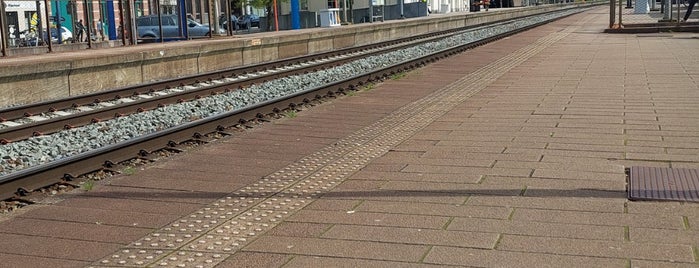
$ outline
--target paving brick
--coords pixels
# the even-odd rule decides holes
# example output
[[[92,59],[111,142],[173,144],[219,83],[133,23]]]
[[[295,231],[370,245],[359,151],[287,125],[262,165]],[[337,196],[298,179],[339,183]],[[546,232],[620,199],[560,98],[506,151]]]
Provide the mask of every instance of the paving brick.
[[[159,228],[179,217],[174,215],[152,214],[122,211],[81,208],[75,208],[59,206],[48,206],[30,210],[19,216],[20,218],[37,219],[60,221],[75,222],[91,224],[100,224],[129,227],[154,228]]]
[[[600,180],[619,181],[623,181],[627,178],[624,173],[617,173],[595,172],[587,172],[579,171],[571,172],[567,170],[535,169],[531,177],[550,178],[562,179],[583,180]]]
[[[266,233],[266,235],[277,236],[302,237],[318,237],[329,229],[333,225],[329,224],[304,223],[296,222],[282,222],[274,228]]]
[[[346,211],[351,210],[357,207],[363,201],[355,200],[346,200],[336,199],[322,198],[316,200],[305,207],[305,209],[318,210],[333,210]]]
[[[530,169],[504,168],[488,168],[472,167],[450,166],[439,166],[416,164],[410,164],[401,170],[403,172],[432,173],[447,173],[470,174],[492,175],[507,176],[522,176],[526,177],[530,175],[532,170]]]
[[[88,265],[91,263],[88,261],[72,260],[50,257],[52,258],[41,257],[19,254],[10,254],[0,253],[0,262],[6,267],[45,267],[60,268],[83,267]]]
[[[686,245],[676,245],[641,243],[629,243],[621,241],[612,241],[590,240],[543,237],[524,236],[514,235],[504,235],[499,244],[497,249],[501,250],[558,254],[584,256],[602,257],[623,258],[633,258],[651,260],[671,261],[692,263],[694,260],[692,248]]]
[[[517,195],[521,192],[521,188],[514,187],[507,185],[491,185],[469,184],[441,183],[427,182],[417,183],[419,182],[399,181],[389,181],[380,188],[385,191],[401,191],[406,193],[404,194],[413,194],[418,195],[422,194],[439,196],[448,193],[459,194],[464,196],[469,195],[501,195],[510,196]]]
[[[349,179],[352,180],[370,180],[393,181],[405,181],[428,182],[462,183],[478,183],[481,179],[483,175],[473,174],[468,175],[464,174],[444,173],[415,173],[393,172],[364,171],[362,170],[352,175]]]
[[[485,233],[458,231],[454,230],[450,231],[444,230],[384,227],[368,226],[335,225],[321,236],[324,238],[381,242],[405,244],[426,245],[439,245],[488,249],[493,248],[499,236],[497,233]]]
[[[640,228],[629,228],[629,234],[630,240],[634,242],[655,243],[672,244],[699,245],[699,228],[688,230],[674,230],[662,229]]]
[[[216,182],[176,179],[168,179],[164,176],[153,177],[147,176],[134,175],[134,176],[117,180],[112,180],[110,184],[116,186],[139,188],[160,189],[166,190],[187,191],[192,191],[221,194],[231,193],[245,185],[235,182]]]
[[[95,261],[95,259],[106,255],[118,249],[120,245],[113,243],[103,243],[99,242],[75,240],[47,237],[33,236],[10,234],[0,234],[0,253],[16,255],[30,255],[32,259],[36,257],[45,258],[52,258],[59,259],[59,263],[67,261]]]
[[[624,241],[624,228],[620,226],[579,225],[577,224],[567,224],[540,222],[522,221],[515,221],[504,219],[486,219],[471,217],[459,217],[451,221],[446,230],[459,230],[466,231],[496,233],[548,237],[570,238],[594,240],[605,240]],[[514,213],[517,213],[515,208]]]
[[[684,228],[682,218],[676,215],[649,215],[597,212],[575,211],[552,210],[530,209],[523,208],[516,210],[513,220],[534,221],[560,223],[583,224],[613,226],[624,226],[650,228],[665,229],[674,229],[678,230]]]
[[[661,261],[654,261],[642,260],[632,259],[630,267],[633,268],[696,268],[696,264],[684,263],[669,262]]]
[[[506,219],[511,212],[510,208],[491,206],[487,207],[483,206],[468,206],[460,204],[443,204],[423,203],[401,202],[369,201],[365,201],[353,210],[358,211],[398,214],[425,215],[456,217],[468,217],[481,218]]]
[[[150,189],[129,187],[111,186],[106,186],[97,188],[83,194],[84,196],[121,199],[146,200],[179,203],[208,204],[219,198],[224,197],[224,193],[201,192],[168,190],[160,189]]]
[[[187,214],[196,210],[202,207],[202,204],[197,204],[177,202],[165,202],[144,200],[128,199],[107,198],[85,195],[77,195],[73,197],[56,204],[56,205],[69,207],[125,211],[158,214],[169,214],[176,215]]]
[[[426,257],[423,262],[432,264],[483,267],[624,267],[628,261],[624,259],[604,258],[534,253],[514,252],[509,251],[477,249],[437,246],[435,246]]]
[[[625,193],[626,186],[626,182],[622,181],[587,180],[565,180],[546,178],[512,177],[494,176],[487,176],[479,183],[483,185],[508,185],[514,188],[524,189],[525,185],[527,188],[527,195],[531,194],[530,190],[534,189],[549,190],[553,191],[558,190],[586,190],[599,191],[620,192]],[[547,195],[549,196],[572,197],[580,197],[571,194],[569,195]]]
[[[402,227],[433,229],[440,229],[450,218],[443,216],[430,216],[418,215],[396,214],[377,213],[371,212],[351,211],[347,212],[339,211],[303,210],[288,218],[286,221],[295,222],[329,224],[347,224],[362,225],[379,226]]]
[[[674,201],[660,202],[645,201],[643,202],[628,202],[627,205],[628,209],[628,213],[633,214],[653,214],[672,215],[695,216],[699,216],[699,203],[681,202],[672,202]]]
[[[2,229],[0,232],[10,234],[39,236],[39,237],[89,241],[94,242],[112,243],[127,244],[151,232],[152,229],[135,226],[134,227],[112,226],[102,224],[88,223],[82,223],[59,221],[31,219],[15,218],[2,223]]]
[[[537,197],[515,196],[472,196],[467,202],[468,205],[481,206],[500,206],[505,207],[528,208],[546,209],[545,212],[559,210],[579,211],[600,212],[623,212],[624,204],[625,199],[582,198],[563,196]],[[515,215],[519,215],[519,211]]]
[[[413,263],[394,261],[388,261],[368,260],[358,259],[338,258],[311,256],[299,256],[294,258],[283,266],[286,268],[296,268],[319,267],[351,268],[362,267],[394,267],[417,268],[433,268],[444,267],[439,265],[433,265],[417,263]]]
[[[224,261],[215,267],[225,267],[238,268],[247,267],[251,268],[258,267],[281,267],[292,258],[292,256],[284,254],[261,253],[253,252],[237,252],[229,257]]]
[[[374,164],[419,164],[439,166],[455,166],[478,167],[490,167],[494,162],[493,160],[481,159],[455,158],[435,158],[419,157],[424,153],[420,152],[388,152],[390,153],[371,162]]]
[[[576,171],[571,173],[575,173],[578,171],[589,171],[609,173],[624,173],[624,166],[608,161],[597,161],[593,163],[585,162],[577,162],[573,161],[565,162],[553,162],[545,161],[539,162],[517,161],[498,160],[493,166],[495,168],[522,168],[542,170],[557,170]]]
[[[620,159],[624,159],[624,153],[616,152],[585,151],[556,150],[552,149],[545,149],[541,150],[535,149],[513,148],[507,148],[503,153],[523,153],[547,155],[551,155],[556,157],[561,156],[568,157],[589,158]]]
[[[551,143],[550,143],[547,149],[560,150],[585,151],[615,152],[631,152],[654,153],[664,153],[664,148],[650,147],[630,146],[608,145],[602,145],[580,144]]]
[[[522,161],[539,161],[542,155],[538,153],[477,153],[460,151],[456,150],[450,151],[436,152],[430,151],[426,152],[421,157],[430,158],[463,158],[476,159],[499,160]]]
[[[351,241],[328,239],[304,238],[269,236],[263,236],[250,244],[243,249],[246,251],[251,251],[275,253],[311,255],[316,256],[339,257],[380,260],[401,261],[407,261],[418,262],[429,248],[427,245],[412,245],[358,241]]]
[[[640,153],[631,153],[627,153],[625,159],[639,160],[662,161],[674,161],[695,162],[699,162],[699,155],[691,155],[669,154],[662,154]]]

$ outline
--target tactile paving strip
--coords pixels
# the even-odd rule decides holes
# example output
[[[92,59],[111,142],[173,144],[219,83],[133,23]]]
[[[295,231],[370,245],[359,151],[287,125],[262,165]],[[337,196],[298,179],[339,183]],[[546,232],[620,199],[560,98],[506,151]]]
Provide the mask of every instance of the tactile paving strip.
[[[290,215],[306,206],[314,199],[327,192],[374,159],[382,155],[493,82],[500,76],[574,31],[578,27],[569,27],[562,31],[550,34],[429,95],[403,107],[375,123],[358,131],[267,176],[252,184],[229,195],[192,214],[187,216],[93,264],[97,266],[212,267],[259,235],[269,230]],[[578,21],[576,25],[583,25],[589,18]],[[125,252],[144,252],[140,254],[121,254]]]
[[[631,200],[667,200],[676,201],[699,202],[699,170],[697,169],[646,167],[635,166],[630,168],[628,190],[628,198]]]

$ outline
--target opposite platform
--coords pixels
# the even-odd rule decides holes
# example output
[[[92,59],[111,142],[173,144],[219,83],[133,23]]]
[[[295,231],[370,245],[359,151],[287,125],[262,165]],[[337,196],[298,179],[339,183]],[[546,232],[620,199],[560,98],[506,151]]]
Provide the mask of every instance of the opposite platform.
[[[91,190],[60,196],[61,200],[23,209],[0,222],[0,263],[17,267],[131,266],[196,267],[351,267],[369,266],[410,267],[477,266],[500,267],[696,267],[699,253],[699,205],[691,203],[665,202],[631,202],[626,200],[625,169],[630,165],[699,168],[699,96],[696,34],[636,36],[603,34],[608,9],[596,8],[445,59],[368,90],[303,111],[297,117],[279,120],[144,168],[131,175],[116,176]]]

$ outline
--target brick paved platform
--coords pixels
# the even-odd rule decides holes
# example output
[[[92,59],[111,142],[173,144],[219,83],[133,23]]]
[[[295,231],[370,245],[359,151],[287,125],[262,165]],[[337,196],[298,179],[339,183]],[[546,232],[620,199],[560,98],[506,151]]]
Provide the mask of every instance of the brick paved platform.
[[[447,266],[544,267],[698,267],[699,252],[699,203],[626,201],[625,167],[634,166],[699,168],[699,58],[698,34],[679,33],[660,36],[603,34],[609,11],[604,6],[471,50],[350,96],[301,112],[297,117],[279,120],[139,170],[135,174],[116,177],[88,191],[60,196],[65,200],[34,206],[0,219],[0,263],[14,267],[135,266],[192,267],[442,267]]]

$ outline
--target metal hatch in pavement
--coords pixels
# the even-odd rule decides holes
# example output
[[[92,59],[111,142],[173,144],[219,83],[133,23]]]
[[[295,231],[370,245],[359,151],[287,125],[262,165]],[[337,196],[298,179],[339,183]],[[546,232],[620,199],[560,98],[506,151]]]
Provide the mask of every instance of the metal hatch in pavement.
[[[628,188],[628,199],[633,200],[659,200],[676,201],[699,202],[699,169],[671,168],[647,167],[634,166],[630,168]]]

